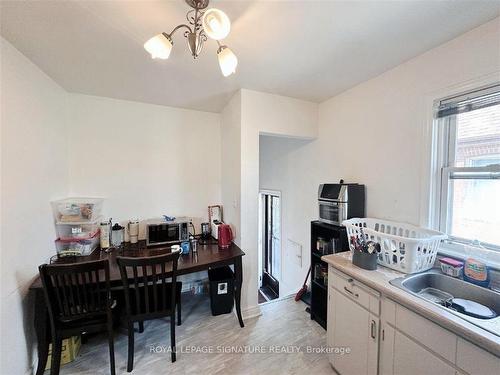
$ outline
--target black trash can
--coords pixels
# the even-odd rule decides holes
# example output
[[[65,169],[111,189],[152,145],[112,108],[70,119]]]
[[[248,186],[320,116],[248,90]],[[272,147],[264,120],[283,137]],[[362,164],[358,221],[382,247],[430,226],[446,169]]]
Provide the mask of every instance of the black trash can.
[[[224,267],[213,268],[208,270],[209,281],[210,283],[210,297],[212,316],[230,313],[232,311],[234,302],[234,274],[229,266],[222,266]]]

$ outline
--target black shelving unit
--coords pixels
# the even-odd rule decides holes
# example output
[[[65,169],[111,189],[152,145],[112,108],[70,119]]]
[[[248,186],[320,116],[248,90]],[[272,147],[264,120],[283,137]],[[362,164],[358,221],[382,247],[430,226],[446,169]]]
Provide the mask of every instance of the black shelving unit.
[[[325,330],[327,321],[328,281],[328,264],[320,259],[324,255],[342,252],[349,250],[347,236],[345,227],[329,224],[319,221],[311,221],[311,298],[310,313],[311,319],[317,321]]]

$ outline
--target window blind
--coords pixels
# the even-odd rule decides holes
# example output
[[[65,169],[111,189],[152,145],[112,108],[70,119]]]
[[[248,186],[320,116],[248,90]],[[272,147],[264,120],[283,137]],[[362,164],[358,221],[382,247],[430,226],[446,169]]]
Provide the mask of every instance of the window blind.
[[[444,99],[439,101],[436,113],[436,118],[442,118],[476,110],[500,104],[500,84],[491,86],[464,94]]]

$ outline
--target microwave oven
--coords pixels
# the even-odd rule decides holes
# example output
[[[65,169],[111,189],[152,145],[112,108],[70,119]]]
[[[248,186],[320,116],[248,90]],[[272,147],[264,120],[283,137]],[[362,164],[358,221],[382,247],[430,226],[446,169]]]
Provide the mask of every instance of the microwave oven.
[[[319,220],[328,224],[341,225],[343,221],[352,218],[365,216],[365,186],[360,184],[348,184],[342,182],[338,184],[320,184],[318,194]]]
[[[189,230],[190,220],[179,220],[168,222],[158,219],[160,220],[153,220],[146,223],[146,246],[152,246],[170,244],[181,242],[189,240]]]

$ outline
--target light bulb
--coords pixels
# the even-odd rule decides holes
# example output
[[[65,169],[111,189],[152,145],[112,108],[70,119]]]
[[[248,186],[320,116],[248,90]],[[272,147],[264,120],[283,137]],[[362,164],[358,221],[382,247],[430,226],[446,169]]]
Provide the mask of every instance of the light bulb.
[[[168,59],[173,45],[172,40],[167,35],[163,34],[158,34],[147,41],[144,45],[145,50],[150,53],[153,59],[157,58],[162,59]]]
[[[232,74],[236,72],[236,69],[238,62],[236,55],[226,46],[221,46],[217,52],[220,68],[225,78]]]
[[[203,28],[207,36],[215,40],[220,40],[225,38],[229,33],[231,24],[229,19],[227,15],[223,12],[217,9],[213,8],[206,11],[203,16],[202,21]]]

